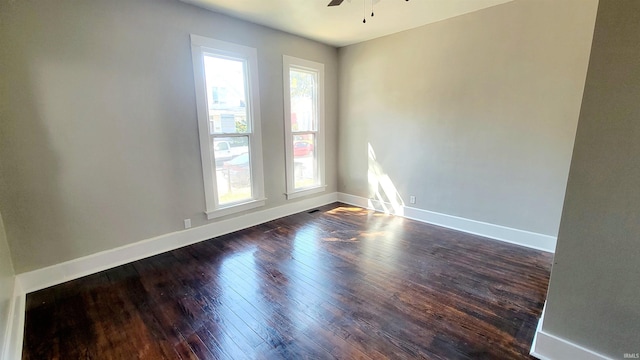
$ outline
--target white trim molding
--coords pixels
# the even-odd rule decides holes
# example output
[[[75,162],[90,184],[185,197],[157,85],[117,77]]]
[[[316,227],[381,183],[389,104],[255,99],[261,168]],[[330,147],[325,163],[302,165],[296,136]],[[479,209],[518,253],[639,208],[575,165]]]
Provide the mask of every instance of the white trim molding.
[[[338,201],[336,192],[289,203],[285,205],[253,212],[201,226],[171,233],[148,239],[113,249],[104,251],[51,266],[16,275],[16,280],[21,283],[23,294],[28,293],[125,264],[169,251],[188,245],[203,241],[283,217],[284,217]]]
[[[264,206],[264,180],[261,127],[259,82],[257,52],[254,48],[192,34],[190,35],[196,100],[196,108],[203,174],[206,214],[208,219],[212,219],[258,207]],[[211,56],[242,63],[244,80],[247,123],[247,129],[243,132],[214,131],[210,122],[210,112],[208,97],[207,78],[205,68],[206,58]],[[248,149],[248,164],[250,171],[251,198],[239,203],[221,204],[218,189],[221,180],[217,174],[216,162],[223,159],[216,159],[214,145],[217,139],[226,139],[231,137],[246,138]],[[230,177],[227,182],[231,181]]]
[[[553,253],[555,250],[557,238],[552,236],[532,232],[464,218],[440,213],[416,208],[403,206],[399,207],[389,203],[383,203],[376,200],[343,193],[338,193],[338,200],[344,203],[374,210],[383,211],[387,210],[395,215],[411,219],[464,232],[531,248]]]
[[[535,333],[530,352],[531,355],[541,360],[559,360],[570,359],[593,360],[611,360],[611,358],[595,352],[555,335],[549,334],[543,330],[543,323],[546,307],[546,302]]]
[[[326,191],[327,185],[322,185],[324,186],[318,186],[311,188],[298,191],[291,193],[287,193],[283,194],[286,195],[288,200],[306,196]]]
[[[6,319],[0,319],[0,321],[4,320],[6,322],[4,330],[4,335],[0,343],[0,359],[9,359],[10,344],[12,339],[13,323],[13,314],[15,313],[16,301],[16,294],[15,287],[16,281],[15,276],[11,276],[13,281],[12,292],[9,298],[9,305]]]
[[[239,204],[235,204],[229,207],[223,208],[209,212],[205,212],[209,220],[226,216],[242,211],[244,211],[264,206],[266,203],[266,199],[259,199],[257,200],[253,200]]]
[[[283,54],[283,83],[285,146],[286,198],[292,199],[324,191],[326,186],[325,170],[325,109],[324,64]],[[291,70],[307,73],[315,78],[314,92],[310,104],[312,108],[311,126],[300,129],[294,129],[292,125],[292,114],[294,110],[291,92]],[[296,188],[295,184],[296,172],[296,158],[294,149],[296,136],[314,136],[312,155],[315,159],[315,166],[312,165],[314,182],[310,187]],[[302,118],[296,120],[302,121]]]
[[[26,295],[22,288],[18,279],[16,277],[14,284],[14,288],[9,307],[7,327],[4,342],[4,347],[0,353],[0,359],[11,360],[18,360],[22,358],[22,350],[24,327],[26,304]]]

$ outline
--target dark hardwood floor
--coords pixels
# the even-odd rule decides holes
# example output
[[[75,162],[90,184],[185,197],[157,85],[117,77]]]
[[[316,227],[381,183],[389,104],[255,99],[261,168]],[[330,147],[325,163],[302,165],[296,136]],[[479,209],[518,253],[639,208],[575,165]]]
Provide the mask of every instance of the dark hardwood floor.
[[[341,204],[331,204],[311,213],[301,213],[129,264],[33,293],[28,294],[23,359],[30,359],[322,359],[380,359],[384,358],[471,359],[529,359],[528,353],[545,297],[552,258],[550,254]]]

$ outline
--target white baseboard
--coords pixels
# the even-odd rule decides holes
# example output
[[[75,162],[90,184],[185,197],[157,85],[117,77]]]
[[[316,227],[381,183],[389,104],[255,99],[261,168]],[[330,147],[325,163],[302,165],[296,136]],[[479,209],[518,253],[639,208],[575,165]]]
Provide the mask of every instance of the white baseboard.
[[[570,359],[593,360],[610,360],[612,359],[557,336],[548,333],[543,330],[543,324],[546,307],[546,302],[532,343],[530,354],[535,357],[541,360],[559,360]]]
[[[28,293],[128,263],[216,237],[310,209],[338,201],[336,192],[319,196],[268,209],[253,212],[202,226],[163,235],[117,248],[104,251],[51,266],[24,273],[18,274],[16,280],[20,283],[23,293]]]
[[[25,314],[26,300],[26,296],[19,282],[15,279],[13,293],[11,298],[8,316],[7,329],[4,341],[4,348],[0,350],[0,359],[11,360],[18,360],[22,358],[22,348]]]
[[[503,226],[454,216],[406,206],[401,207],[371,199],[343,193],[338,193],[338,200],[344,203],[376,210],[388,209],[396,215],[415,220],[489,238],[548,252],[555,252],[557,238],[552,236],[507,227]]]

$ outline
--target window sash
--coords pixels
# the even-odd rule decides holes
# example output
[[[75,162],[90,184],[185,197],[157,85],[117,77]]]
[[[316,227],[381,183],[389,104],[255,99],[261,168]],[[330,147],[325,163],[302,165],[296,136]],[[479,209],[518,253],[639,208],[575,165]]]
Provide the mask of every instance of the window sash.
[[[312,90],[311,99],[311,124],[310,128],[302,130],[293,130],[293,119],[290,119],[293,132],[300,131],[318,131],[318,120],[319,114],[318,110],[318,105],[319,79],[319,72],[315,69],[310,69],[298,66],[291,64],[288,71],[289,77],[289,86],[291,86],[291,72],[305,73],[313,77],[313,82],[314,86]],[[291,93],[291,88],[289,88],[289,101],[292,98]]]
[[[315,188],[321,185],[321,180],[319,176],[321,171],[319,167],[318,158],[318,153],[316,150],[318,142],[318,137],[316,132],[305,132],[303,133],[292,133],[292,139],[293,147],[294,179],[293,186],[295,191],[302,191],[308,189]],[[302,140],[298,137],[308,136],[310,135],[313,148],[311,150],[307,149],[299,156],[296,155],[296,144],[299,142],[308,142],[308,140]],[[305,184],[305,179],[312,180],[311,184],[298,186],[299,181]],[[311,172],[312,176],[308,176],[309,172]]]
[[[222,59],[241,62],[243,67],[244,93],[245,91],[244,101],[246,106],[247,126],[247,130],[244,132],[223,132],[225,131],[217,132],[213,131],[213,134],[244,134],[252,132],[253,122],[251,118],[252,110],[252,102],[251,95],[249,92],[250,87],[249,70],[248,62],[246,58],[235,56],[230,56],[228,52],[221,51],[216,49],[208,48],[203,48],[202,53],[203,58],[207,56]],[[205,93],[208,102],[209,93],[206,89],[206,77],[205,79]],[[209,113],[209,105],[206,108],[209,120],[212,114]],[[214,104],[215,104],[215,99],[211,99]]]

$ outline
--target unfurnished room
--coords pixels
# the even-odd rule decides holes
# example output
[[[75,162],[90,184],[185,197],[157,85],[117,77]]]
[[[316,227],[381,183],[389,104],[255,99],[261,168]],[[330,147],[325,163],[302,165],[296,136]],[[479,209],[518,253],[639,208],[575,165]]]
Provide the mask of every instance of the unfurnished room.
[[[640,359],[640,0],[0,0],[0,359],[502,359],[579,360]]]

